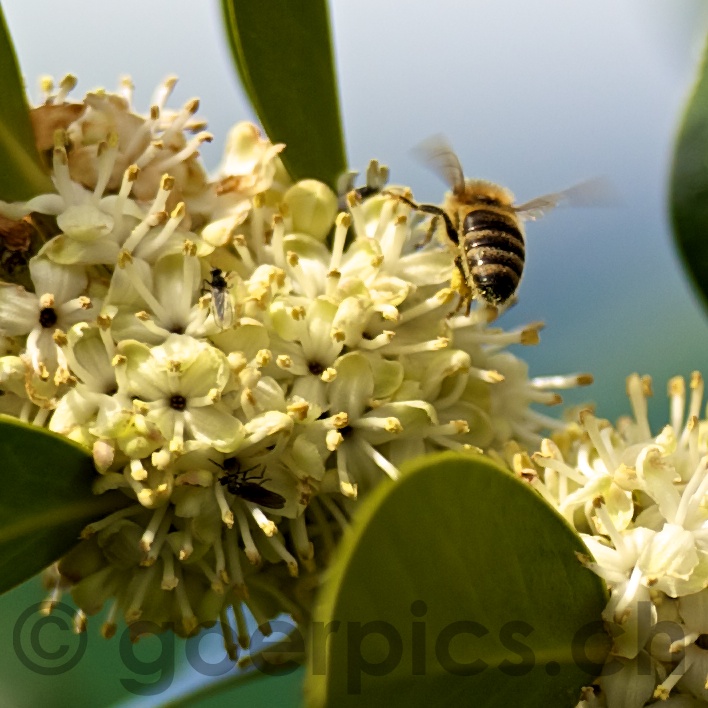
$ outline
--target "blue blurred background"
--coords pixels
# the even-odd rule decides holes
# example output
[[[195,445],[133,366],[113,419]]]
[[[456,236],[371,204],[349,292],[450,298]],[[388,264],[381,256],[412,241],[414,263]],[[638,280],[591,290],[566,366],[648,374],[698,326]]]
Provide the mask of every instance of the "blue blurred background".
[[[665,382],[671,375],[704,369],[708,340],[705,314],[688,284],[671,241],[666,200],[672,146],[704,41],[708,11],[701,0],[597,0],[587,4],[563,0],[359,1],[331,3],[343,118],[350,165],[362,171],[372,156],[391,166],[391,182],[409,184],[420,201],[440,202],[445,185],[412,158],[411,148],[433,133],[444,133],[455,147],[468,174],[507,184],[521,201],[600,175],[610,178],[619,196],[621,207],[559,210],[528,227],[528,259],[518,305],[503,316],[505,328],[542,319],[546,324],[540,345],[517,352],[529,362],[533,376],[587,370],[595,375],[595,386],[566,396],[569,402],[594,401],[600,415],[613,419],[627,411],[623,380],[633,371],[652,375],[656,387],[652,416],[656,426],[666,421]],[[223,35],[218,4],[179,0],[42,1],[6,0],[2,4],[31,96],[39,100],[38,77],[72,72],[80,78],[75,98],[100,85],[112,90],[124,73],[134,78],[138,110],[147,110],[153,89],[167,74],[180,77],[171,105],[197,95],[216,140],[202,150],[208,167],[217,166],[226,133],[233,122],[254,117],[240,89]],[[0,668],[0,705],[99,706],[130,696],[102,661],[118,665],[116,643],[102,643],[94,627],[89,630],[91,652],[98,657],[61,676],[38,676],[11,659],[13,618],[42,593],[34,582],[0,598],[5,661]],[[243,702],[256,707],[292,691],[297,681],[290,677],[251,685]],[[75,694],[80,681],[86,703]],[[154,681],[159,671],[141,680]]]

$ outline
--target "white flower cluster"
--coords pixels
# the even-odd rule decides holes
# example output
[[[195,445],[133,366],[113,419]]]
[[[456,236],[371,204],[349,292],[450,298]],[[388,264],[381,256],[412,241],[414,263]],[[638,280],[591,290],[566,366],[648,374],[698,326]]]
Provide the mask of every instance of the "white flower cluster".
[[[627,391],[635,417],[622,420],[614,427],[585,410],[581,413],[579,426],[572,427],[554,441],[544,439],[540,452],[529,459],[517,453],[514,467],[576,527],[595,560],[580,559],[606,582],[611,597],[603,615],[613,642],[602,676],[598,680],[600,692],[589,695],[579,706],[617,708],[639,708],[658,698],[678,706],[706,705],[708,697],[708,421],[700,419],[704,389],[703,378],[696,372],[691,376],[688,402],[684,378],[676,376],[668,385],[672,421],[653,437],[647,415],[647,398],[651,393],[651,381],[634,374],[627,379]]]
[[[504,349],[510,344],[536,344],[540,324],[509,332],[490,327],[485,308],[467,317],[456,315],[457,295],[449,286],[453,258],[436,243],[423,245],[425,227],[406,204],[382,194],[363,200],[350,193],[348,210],[337,214],[337,198],[327,186],[309,179],[292,185],[277,157],[283,146],[269,144],[251,124],[241,123],[231,131],[224,161],[214,177],[208,178],[198,159],[198,147],[210,137],[195,118],[196,100],[171,113],[165,106],[173,81],[162,86],[146,118],[132,112],[129,82],[119,94],[91,92],[80,105],[66,102],[71,78],[35,112],[35,123],[52,126],[50,147],[56,193],[0,207],[1,215],[35,225],[38,214],[55,217],[45,243],[29,263],[32,289],[9,283],[0,286],[0,328],[8,353],[0,359],[1,410],[69,437],[92,451],[98,472],[93,491],[121,490],[126,507],[87,527],[82,542],[49,572],[53,600],[68,586],[80,609],[77,624],[112,602],[102,633],[112,635],[119,615],[136,628],[143,622],[187,636],[220,618],[227,629],[227,608],[235,608],[237,637],[224,636],[230,652],[245,642],[242,602],[261,624],[283,611],[302,617],[321,569],[347,520],[351,501],[386,477],[396,478],[402,461],[441,448],[499,450],[512,438],[529,446],[540,441],[539,431],[559,424],[531,407],[561,400],[551,389],[590,382],[586,375],[529,380],[526,365]],[[385,174],[372,163],[368,182],[377,186]]]

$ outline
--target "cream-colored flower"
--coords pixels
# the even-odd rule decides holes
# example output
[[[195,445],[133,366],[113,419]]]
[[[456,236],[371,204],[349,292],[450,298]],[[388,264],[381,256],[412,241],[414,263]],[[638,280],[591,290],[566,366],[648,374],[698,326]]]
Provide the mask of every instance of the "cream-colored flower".
[[[108,603],[105,636],[115,631],[119,613],[134,628],[139,619],[188,636],[221,618],[229,654],[237,654],[226,615],[230,607],[242,623],[244,603],[260,623],[285,612],[305,618],[320,576],[348,520],[353,501],[387,478],[396,479],[404,461],[439,449],[480,449],[499,455],[512,440],[529,445],[560,424],[532,407],[559,402],[555,389],[589,382],[585,376],[530,378],[525,364],[505,349],[510,344],[537,344],[540,324],[507,332],[491,325],[486,307],[460,317],[450,280],[454,269],[449,251],[426,239],[427,224],[405,202],[380,192],[387,172],[372,163],[365,188],[337,215],[337,199],[329,187],[313,180],[290,181],[278,156],[284,146],[271,144],[252,124],[240,123],[230,133],[222,164],[210,180],[199,160],[198,149],[208,138],[193,99],[173,113],[166,107],[174,79],[161,86],[146,117],[132,111],[132,86],[125,81],[117,93],[91,92],[80,105],[66,99],[75,82],[67,79],[36,116],[44,141],[50,120],[59,120],[61,130],[51,134],[53,192],[19,204],[0,204],[0,213],[16,216],[38,211],[49,218],[51,236],[31,265],[35,294],[7,284],[0,289],[0,334],[11,338],[12,348],[0,360],[0,382],[12,413],[78,441],[91,451],[99,474],[88,482],[97,494],[118,489],[128,505],[86,527],[80,544],[48,575],[57,593],[70,584],[79,609],[78,624]],[[662,545],[647,557],[647,571],[683,581],[689,564],[668,562]],[[696,517],[694,500],[681,513],[679,500],[666,522],[688,531],[698,548]],[[618,591],[629,605],[638,601],[627,559],[614,560]],[[661,513],[673,502],[662,492]],[[645,478],[661,479],[646,465]],[[662,541],[661,524],[650,529]]]
[[[67,372],[66,362],[54,340],[56,330],[67,329],[76,322],[91,320],[94,315],[90,299],[84,296],[88,282],[85,272],[80,267],[61,267],[39,256],[30,260],[29,268],[35,292],[31,293],[18,286],[6,283],[0,285],[0,334],[7,336],[26,335],[26,353],[35,372],[44,378],[56,372],[58,367]]]

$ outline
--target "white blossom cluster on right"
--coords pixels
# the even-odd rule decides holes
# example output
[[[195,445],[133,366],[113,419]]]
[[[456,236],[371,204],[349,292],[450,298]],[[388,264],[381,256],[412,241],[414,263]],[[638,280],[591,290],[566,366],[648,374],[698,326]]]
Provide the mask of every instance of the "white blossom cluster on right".
[[[571,425],[553,440],[547,439],[530,459],[522,452],[514,456],[514,468],[578,530],[594,559],[582,557],[580,561],[606,581],[610,598],[602,616],[614,641],[603,672],[594,689],[587,689],[579,707],[639,708],[659,698],[666,705],[690,708],[708,703],[708,445],[708,421],[701,417],[705,382],[697,371],[690,378],[688,397],[684,378],[678,376],[669,382],[670,422],[656,435],[652,435],[647,414],[647,399],[651,392],[651,381],[634,374],[627,379],[627,390],[634,415],[613,426],[586,410],[581,412],[579,425]]]

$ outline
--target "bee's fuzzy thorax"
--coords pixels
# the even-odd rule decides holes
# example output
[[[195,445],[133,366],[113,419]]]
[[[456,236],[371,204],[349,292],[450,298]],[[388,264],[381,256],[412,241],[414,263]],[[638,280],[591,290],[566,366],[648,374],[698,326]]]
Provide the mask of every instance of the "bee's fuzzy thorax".
[[[486,180],[476,179],[466,179],[464,186],[464,190],[459,193],[452,193],[452,198],[467,204],[479,203],[480,201],[498,204],[502,206],[511,206],[514,202],[514,196],[511,191],[504,187],[495,183]]]

